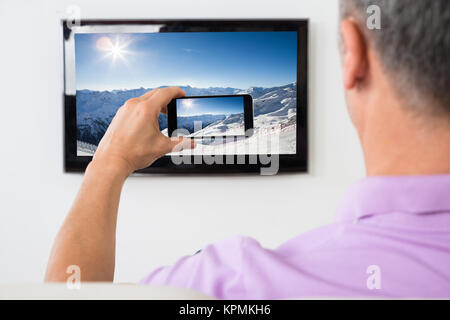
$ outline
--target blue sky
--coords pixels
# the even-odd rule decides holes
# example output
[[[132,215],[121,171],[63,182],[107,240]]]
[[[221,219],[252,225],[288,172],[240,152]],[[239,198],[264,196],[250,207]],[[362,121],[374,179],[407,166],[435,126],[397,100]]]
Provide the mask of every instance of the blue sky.
[[[183,99],[177,100],[177,116],[183,117],[184,116],[190,116],[207,114],[220,115],[225,115],[243,113],[244,111],[244,104],[242,96],[238,96],[234,97],[205,98],[189,99]]]
[[[148,88],[170,85],[188,85],[201,88],[214,87],[231,87],[245,89],[253,86],[270,87],[285,85],[296,81],[297,59],[297,32],[208,32],[204,33],[141,33],[119,34],[75,34],[75,49],[77,89],[102,90]],[[114,51],[113,47],[123,47]]]

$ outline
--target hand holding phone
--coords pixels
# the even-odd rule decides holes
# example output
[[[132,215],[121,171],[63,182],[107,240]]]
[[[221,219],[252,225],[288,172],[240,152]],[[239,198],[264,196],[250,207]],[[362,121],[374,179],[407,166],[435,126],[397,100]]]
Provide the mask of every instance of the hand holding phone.
[[[154,90],[150,91],[139,97],[130,99],[118,110],[101,141],[93,158],[93,162],[98,163],[102,163],[100,167],[110,167],[112,166],[121,171],[127,176],[133,171],[150,166],[154,161],[166,154],[171,152],[176,147],[180,150],[195,147],[195,143],[189,139],[180,138],[178,139],[170,139],[162,134],[158,125],[158,117],[161,112],[165,112],[167,103],[177,97],[181,97],[185,95],[184,91],[177,87],[170,87],[162,89]]]

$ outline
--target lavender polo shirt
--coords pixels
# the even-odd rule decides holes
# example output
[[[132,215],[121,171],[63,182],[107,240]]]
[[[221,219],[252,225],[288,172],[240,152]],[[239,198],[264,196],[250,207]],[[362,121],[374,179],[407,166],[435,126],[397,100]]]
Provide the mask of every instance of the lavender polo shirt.
[[[265,249],[255,240],[244,237],[236,237],[207,246],[198,254],[182,258],[172,266],[158,269],[142,280],[141,284],[163,285],[193,289],[218,298],[227,299],[275,299],[313,297],[414,297],[418,298],[433,297],[450,297],[450,175],[399,177],[374,177],[361,180],[351,188],[337,212],[335,223],[298,236],[274,250]]]

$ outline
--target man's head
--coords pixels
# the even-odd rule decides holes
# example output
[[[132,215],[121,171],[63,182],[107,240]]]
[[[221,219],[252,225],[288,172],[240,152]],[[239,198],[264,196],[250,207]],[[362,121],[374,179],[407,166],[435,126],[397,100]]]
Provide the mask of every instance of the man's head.
[[[371,155],[371,151],[377,149],[374,145],[387,142],[399,145],[405,144],[403,132],[413,129],[413,125],[420,123],[425,127],[434,127],[438,122],[440,127],[446,127],[450,133],[450,31],[450,1],[446,0],[341,0],[341,47],[343,67],[343,79],[349,112],[360,136],[366,158]],[[379,17],[380,29],[370,28]]]

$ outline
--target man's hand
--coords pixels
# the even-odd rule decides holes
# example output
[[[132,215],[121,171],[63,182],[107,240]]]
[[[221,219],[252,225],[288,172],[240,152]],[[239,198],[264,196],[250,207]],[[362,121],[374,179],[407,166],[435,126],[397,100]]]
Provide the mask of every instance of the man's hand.
[[[172,151],[174,147],[181,143],[181,149],[186,148],[192,148],[195,146],[193,140],[178,138],[168,138],[161,133],[158,122],[158,116],[162,113],[167,114],[167,105],[172,99],[182,97],[186,94],[184,91],[177,87],[171,87],[162,89],[156,89],[146,93],[140,97],[128,100],[117,112],[99,145],[92,162],[101,162],[109,165],[113,165],[117,170],[121,170],[125,175],[129,175],[135,170],[147,167],[160,157]]]
[[[180,139],[172,140],[162,134],[158,124],[158,117],[161,112],[165,113],[167,105],[173,98],[181,97],[186,94],[180,89],[174,87],[153,90],[138,98],[130,99],[120,108],[99,145],[92,162],[88,166],[78,195],[67,217],[56,238],[47,268],[46,281],[66,281],[68,275],[66,271],[69,266],[76,265],[81,269],[81,281],[112,281],[114,277],[115,259],[115,240],[117,216],[121,190],[126,177],[135,170],[149,166],[158,158],[171,151],[181,142],[183,147],[194,147],[193,142],[188,139],[184,140]]]

